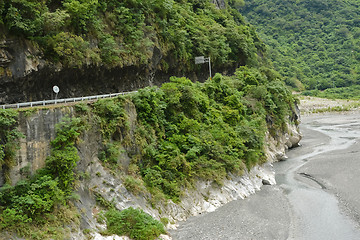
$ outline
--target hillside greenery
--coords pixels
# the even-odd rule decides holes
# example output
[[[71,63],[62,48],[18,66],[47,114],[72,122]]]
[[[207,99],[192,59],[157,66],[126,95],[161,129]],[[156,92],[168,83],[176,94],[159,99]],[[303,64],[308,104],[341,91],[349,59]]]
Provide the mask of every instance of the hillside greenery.
[[[84,122],[79,118],[66,119],[57,126],[57,136],[51,143],[51,155],[47,158],[45,167],[37,172],[32,176],[28,175],[26,179],[18,182],[13,186],[6,184],[0,188],[0,231],[14,232],[19,235],[34,239],[51,239],[49,238],[63,239],[69,229],[64,229],[64,224],[70,224],[77,221],[78,217],[69,200],[73,193],[75,176],[74,170],[79,159],[76,149],[74,145],[80,134],[84,129]],[[16,111],[10,110],[3,111],[12,114]]]
[[[290,0],[286,1],[278,0],[247,0],[241,12],[249,22],[255,25],[264,42],[269,46],[269,55],[274,63],[274,67],[285,77],[287,84],[300,90],[309,89],[323,90],[329,88],[347,87],[359,84],[360,60],[360,2],[356,0]]]
[[[47,158],[45,167],[34,174],[19,182],[14,186],[6,185],[0,188],[0,230],[15,232],[21,236],[34,239],[45,238],[49,236],[65,236],[67,229],[58,228],[66,223],[77,222],[78,215],[71,208],[71,200],[74,196],[74,183],[77,178],[75,171],[76,163],[79,159],[76,144],[81,133],[92,124],[99,125],[104,145],[99,152],[99,159],[114,172],[120,171],[122,175],[127,174],[124,179],[124,185],[135,194],[151,193],[149,201],[153,204],[170,199],[179,203],[185,190],[192,187],[197,180],[207,180],[219,185],[231,174],[239,175],[256,164],[260,164],[266,161],[264,150],[265,142],[265,132],[269,131],[275,138],[279,130],[287,132],[286,123],[290,121],[296,122],[294,115],[294,105],[296,101],[289,90],[272,69],[240,67],[232,77],[216,74],[213,79],[202,83],[193,83],[189,79],[172,77],[169,82],[159,87],[149,87],[129,96],[120,96],[113,99],[105,99],[86,105],[81,103],[75,107],[77,117],[63,119],[62,123],[58,125],[56,138],[51,142],[51,155]],[[155,237],[164,232],[163,225],[140,211],[132,209],[120,212],[110,208],[106,214],[109,233],[126,234],[137,239],[147,239],[148,234]],[[125,173],[120,157],[123,150],[132,160]],[[128,110],[130,105],[136,109],[137,119],[133,119],[131,124]],[[140,229],[130,228],[126,225],[128,220],[118,221],[120,219],[132,219]],[[15,111],[5,109],[3,114],[16,116]],[[88,121],[90,115],[94,121]]]
[[[107,226],[107,230],[109,234],[116,234],[120,236],[128,235],[131,239],[138,240],[150,240],[155,239],[161,234],[166,233],[164,226],[160,221],[156,220],[151,216],[142,210],[130,207],[121,211],[111,209],[105,213],[106,220]]]
[[[18,124],[18,112],[13,110],[0,109],[0,168],[4,172],[5,182],[10,183],[9,171],[15,164],[15,157],[16,151],[20,147],[18,146],[19,138],[24,137],[17,128]]]
[[[254,68],[240,67],[232,78],[216,74],[213,79],[202,83],[193,83],[189,79],[172,77],[169,83],[165,83],[159,88],[155,87],[142,89],[132,96],[131,102],[135,105],[138,123],[135,132],[135,141],[130,142],[128,117],[124,111],[120,111],[129,101],[122,97],[112,100],[101,100],[92,106],[100,118],[104,140],[104,149],[99,156],[105,164],[116,165],[119,158],[119,146],[135,144],[132,149],[138,149],[127,152],[132,159],[128,173],[130,177],[126,179],[125,184],[127,188],[136,192],[142,192],[140,186],[144,185],[149,191],[155,195],[159,194],[176,202],[180,200],[183,190],[191,186],[195,181],[200,179],[212,181],[220,185],[229,173],[240,175],[246,170],[259,163],[266,161],[264,153],[265,133],[268,129],[274,134],[279,130],[286,131],[286,123],[293,114],[295,100],[291,93],[273,71],[266,69],[259,70]]]
[[[158,47],[170,61],[163,60],[161,68],[167,70],[171,61],[177,62],[181,69],[191,71],[196,67],[193,62],[194,57],[200,55],[210,56],[213,62],[221,67],[233,65],[240,66],[233,76],[216,75],[204,83],[193,82],[186,78],[173,77],[160,87],[148,87],[133,94],[75,106],[75,117],[65,119],[57,128],[56,138],[51,142],[51,153],[44,168],[13,185],[7,184],[0,188],[0,230],[12,232],[29,239],[63,238],[78,217],[76,210],[72,209],[71,201],[74,197],[75,181],[78,177],[75,168],[79,159],[76,143],[86,128],[99,129],[102,141],[98,154],[99,161],[115,176],[121,176],[126,188],[136,194],[142,194],[154,205],[159,200],[179,202],[186,189],[193,187],[196,181],[204,179],[220,186],[230,174],[240,175],[249,168],[266,161],[264,150],[266,131],[276,138],[279,131],[286,132],[288,122],[298,123],[294,108],[296,101],[278,73],[268,65],[264,44],[259,39],[253,27],[245,22],[238,10],[245,3],[240,0],[228,0],[226,9],[217,9],[206,0],[151,0],[147,1],[135,0],[62,0],[6,0],[0,2],[0,15],[1,29],[34,42],[43,50],[45,59],[68,67],[79,68],[84,65],[103,65],[107,67],[118,67],[148,64],[152,57],[154,47]],[[105,214],[108,234],[126,234],[136,239],[153,239],[164,232],[163,225],[140,210],[130,208],[122,211],[111,208]],[[19,136],[17,130],[17,111],[0,110],[1,133],[0,164],[11,168]],[[121,157],[125,154],[130,158],[129,166],[123,166]],[[112,203],[107,202],[99,194],[96,198],[102,200],[108,208],[113,207]],[[131,108],[135,109],[134,118],[128,113]],[[129,221],[133,221],[135,228],[128,226]]]
[[[238,11],[230,6],[237,7],[242,5],[242,0],[232,0],[227,4],[228,8],[221,10],[217,8],[207,0],[150,0],[146,1],[138,0],[63,0],[6,0],[0,2],[0,23],[8,32],[34,41],[43,49],[46,59],[53,62],[59,62],[66,66],[77,67],[84,65],[104,65],[108,67],[150,64],[154,47],[158,47],[167,60],[161,61],[161,68],[166,71],[169,67],[169,60],[185,71],[195,69],[194,56],[210,56],[212,60],[218,67],[250,64],[256,64],[260,59],[258,53],[264,52],[264,45],[259,39],[253,27],[245,23],[244,19]]]

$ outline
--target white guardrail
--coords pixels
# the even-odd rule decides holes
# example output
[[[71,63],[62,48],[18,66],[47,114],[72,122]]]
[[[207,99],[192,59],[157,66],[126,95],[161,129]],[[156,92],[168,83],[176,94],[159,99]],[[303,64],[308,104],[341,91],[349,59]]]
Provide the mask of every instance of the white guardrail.
[[[22,108],[27,107],[42,106],[58,104],[67,103],[77,102],[82,101],[95,100],[105,98],[110,98],[115,97],[121,95],[125,95],[137,92],[138,91],[133,91],[129,92],[115,93],[109,94],[99,95],[83,97],[70,98],[62,99],[48,100],[29,102],[10,104],[0,105],[0,108],[4,109],[11,108]]]

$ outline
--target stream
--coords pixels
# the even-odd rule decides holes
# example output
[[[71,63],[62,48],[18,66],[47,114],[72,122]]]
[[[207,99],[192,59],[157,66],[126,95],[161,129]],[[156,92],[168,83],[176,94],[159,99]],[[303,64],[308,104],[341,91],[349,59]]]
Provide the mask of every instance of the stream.
[[[277,185],[262,187],[261,191],[245,199],[231,202],[221,207],[214,212],[204,214],[190,218],[185,222],[180,223],[178,229],[171,232],[172,239],[288,239],[325,240],[338,239],[350,240],[360,239],[360,199],[360,189],[358,185],[360,181],[360,114],[328,114],[307,117],[302,120],[301,129],[303,135],[302,146],[288,151],[288,159],[274,164]]]

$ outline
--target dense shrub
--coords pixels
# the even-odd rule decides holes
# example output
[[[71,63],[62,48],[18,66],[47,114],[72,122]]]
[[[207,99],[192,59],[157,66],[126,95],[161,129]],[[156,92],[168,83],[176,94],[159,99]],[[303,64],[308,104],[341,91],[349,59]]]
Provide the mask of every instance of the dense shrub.
[[[129,97],[136,108],[137,118],[135,136],[130,137],[127,126],[127,117],[124,110],[126,99],[120,98],[99,101],[93,104],[93,111],[99,118],[104,147],[99,153],[99,157],[103,162],[117,167],[120,151],[120,146],[126,146],[127,154],[131,159],[131,178],[127,176],[125,183],[128,189],[137,194],[145,189],[133,187],[136,181],[140,183],[144,182],[149,191],[159,196],[162,194],[176,202],[180,200],[184,188],[188,187],[197,179],[209,180],[221,184],[229,173],[239,174],[255,165],[265,160],[264,149],[264,139],[267,128],[286,130],[286,122],[291,115],[294,107],[294,100],[289,90],[279,79],[279,75],[272,70],[264,67],[260,69],[240,67],[234,77],[225,77],[219,74],[204,83],[194,83],[185,78],[172,77],[168,83],[164,83],[161,88],[153,87],[142,89]]]
[[[116,135],[120,134],[122,128],[124,128],[127,117],[124,108],[125,99],[119,97],[115,99],[105,99],[97,101],[93,106],[93,111],[99,118],[100,124],[102,131],[103,135],[107,138],[112,138]]]
[[[18,139],[24,136],[17,130],[18,120],[18,112],[11,110],[0,109],[0,169],[4,169],[6,180],[8,183],[10,180],[8,175],[10,168],[15,164],[14,159],[16,151],[18,148]]]
[[[44,0],[40,1],[30,0],[9,0],[0,2],[0,22],[11,32],[36,41],[45,51],[45,58],[54,61],[58,61],[67,66],[74,67],[79,67],[85,64],[103,64],[109,67],[148,64],[153,55],[153,46],[158,47],[164,56],[169,56],[183,70],[195,69],[196,67],[193,62],[194,57],[200,55],[210,56],[212,61],[219,67],[234,66],[238,63],[242,65],[249,63],[256,64],[258,60],[263,60],[257,53],[266,51],[254,30],[254,28],[246,24],[239,12],[234,9],[242,5],[243,1],[231,1],[226,9],[217,9],[208,1],[176,1],[170,0],[148,1],[140,1],[126,0],[122,1],[106,0],[66,0],[62,1]],[[166,71],[166,62],[163,67]]]
[[[41,33],[43,26],[43,19],[42,15],[47,11],[47,7],[41,1],[31,0],[15,0],[13,1],[5,1],[5,4],[3,4],[1,14],[2,12],[2,18],[7,27],[13,32],[17,34],[24,34],[28,36],[33,36]]]
[[[120,211],[113,209],[107,211],[105,215],[106,219],[107,227],[107,231],[111,234],[124,235],[128,236],[132,239],[139,240],[152,240],[157,238],[161,234],[165,233],[164,227],[162,223],[152,218],[149,214],[145,213],[141,210],[130,207],[130,208]]]
[[[51,142],[52,149],[50,157],[47,158],[46,163],[46,169],[52,176],[58,180],[59,187],[67,194],[71,193],[73,189],[74,175],[74,170],[76,166],[76,162],[80,159],[77,153],[77,150],[74,145],[77,139],[84,127],[82,120],[79,118],[75,118],[69,119],[65,118],[57,127],[57,135],[55,139]]]
[[[265,133],[268,124],[273,128],[285,130],[285,122],[292,111],[294,101],[290,91],[280,81],[275,78],[268,82],[267,71],[262,72],[254,69],[241,68],[236,76],[232,78],[224,77],[219,74],[215,75],[212,81],[208,81],[204,83],[193,83],[185,78],[172,78],[159,89],[147,88],[132,97],[138,113],[137,144],[141,149],[140,156],[133,156],[133,163],[138,165],[142,178],[150,189],[157,188],[174,201],[178,201],[183,188],[198,178],[215,181],[220,184],[228,173],[239,173],[265,160],[263,149]],[[267,123],[265,119],[273,119]]]

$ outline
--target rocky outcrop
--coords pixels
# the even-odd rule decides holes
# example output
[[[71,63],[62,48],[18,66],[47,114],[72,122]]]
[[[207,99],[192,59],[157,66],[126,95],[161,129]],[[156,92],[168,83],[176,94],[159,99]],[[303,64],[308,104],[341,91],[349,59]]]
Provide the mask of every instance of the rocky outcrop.
[[[224,0],[212,0],[212,3],[215,4],[216,7],[220,9],[222,9],[226,8],[226,4]]]
[[[55,127],[65,115],[72,115],[73,108],[63,107],[65,108],[59,108],[30,110],[20,112],[19,119],[19,129],[26,138],[20,138],[20,147],[16,159],[16,165],[11,169],[10,176],[12,184],[14,184],[20,180],[25,178],[30,175],[34,174],[40,168],[44,167],[45,163],[46,157],[50,155],[50,141],[55,138]],[[0,185],[1,187],[4,183],[0,176]]]
[[[249,171],[245,171],[242,176],[229,175],[220,186],[209,181],[198,181],[192,189],[187,189],[183,195],[181,202],[176,204],[171,201],[165,204],[159,204],[154,208],[150,206],[148,200],[152,197],[147,193],[142,193],[135,195],[127,190],[124,184],[124,176],[115,174],[103,166],[98,157],[98,153],[102,145],[101,133],[94,121],[92,127],[82,135],[81,141],[76,144],[80,158],[77,168],[79,179],[77,186],[77,194],[81,197],[75,204],[81,213],[81,222],[79,231],[73,231],[73,239],[85,239],[82,229],[93,229],[97,239],[102,239],[98,232],[105,227],[96,221],[96,216],[101,210],[96,203],[95,198],[100,196],[107,201],[115,203],[116,207],[121,210],[130,207],[142,208],[146,212],[158,219],[163,218],[169,218],[168,228],[176,228],[176,223],[198,214],[213,211],[217,208],[233,200],[242,199],[259,190],[263,184],[275,184],[275,174],[272,166],[272,162],[285,159],[285,153],[286,149],[296,146],[301,138],[297,126],[288,124],[288,131],[284,133],[278,132],[278,139],[274,138],[268,134],[266,153],[269,160],[266,164],[254,167]],[[35,111],[25,111],[20,114],[20,129],[27,138],[21,140],[20,149],[17,156],[17,165],[10,171],[13,184],[44,166],[46,158],[50,152],[50,142],[55,136],[55,125],[65,116],[74,114],[74,107],[61,107],[63,108],[39,109]],[[132,104],[128,104],[125,108],[128,113],[130,123],[130,133],[136,125],[136,110]],[[125,147],[121,159],[122,166],[125,170],[129,163]]]
[[[267,132],[266,137],[266,141],[265,152],[267,156],[268,161],[272,162],[285,160],[287,159],[286,152],[290,148],[299,146],[299,143],[302,137],[299,130],[298,126],[287,124],[287,128],[286,132],[278,133],[276,138],[271,135]]]
[[[136,90],[147,86],[158,85],[168,81],[171,76],[176,76],[181,77],[185,76],[194,81],[205,81],[208,77],[208,67],[206,64],[202,65],[197,65],[195,69],[190,70],[182,69],[176,61],[175,63],[171,56],[165,56],[157,46],[153,46],[151,57],[148,64],[139,66],[134,65],[119,67],[112,67],[89,65],[84,65],[81,67],[65,67],[60,64],[56,64],[43,60],[43,52],[37,47],[35,43],[18,37],[14,38],[9,37],[4,39],[0,42],[0,104],[5,104],[21,102],[47,100],[55,98],[52,88],[55,84],[61,89],[57,98],[62,98],[77,97],[120,92]],[[217,66],[213,66],[213,72],[220,72],[224,74],[230,74],[235,71],[236,65],[225,68],[217,68]],[[168,65],[168,69],[164,70],[160,63],[163,59]]]

